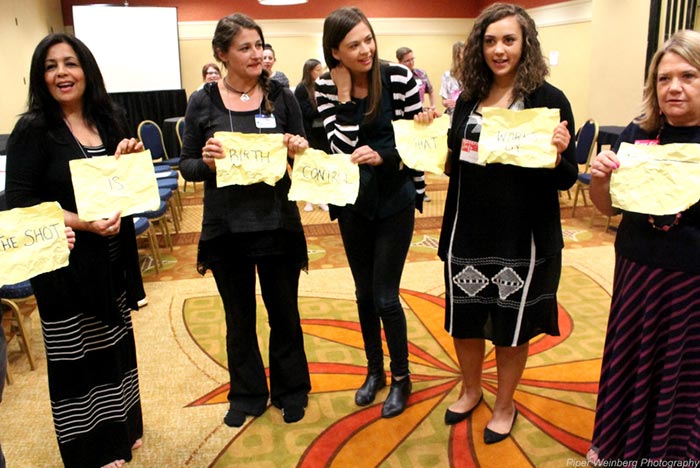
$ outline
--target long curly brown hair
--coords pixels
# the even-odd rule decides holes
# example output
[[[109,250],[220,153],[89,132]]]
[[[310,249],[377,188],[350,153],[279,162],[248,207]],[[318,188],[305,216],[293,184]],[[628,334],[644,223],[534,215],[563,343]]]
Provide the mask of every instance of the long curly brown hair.
[[[546,77],[549,73],[549,68],[542,53],[535,22],[522,7],[516,5],[504,3],[496,3],[483,10],[477,18],[465,45],[458,78],[464,89],[462,96],[468,100],[476,99],[480,100],[487,97],[494,80],[493,73],[486,63],[483,52],[483,43],[485,32],[489,25],[507,17],[514,16],[517,20],[521,27],[523,38],[523,50],[517,70],[513,90],[513,99],[520,99],[533,91],[544,83]]]

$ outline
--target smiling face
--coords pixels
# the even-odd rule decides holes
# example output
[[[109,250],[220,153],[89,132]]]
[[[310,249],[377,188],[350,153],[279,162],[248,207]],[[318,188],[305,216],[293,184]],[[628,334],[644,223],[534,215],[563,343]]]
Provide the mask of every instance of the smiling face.
[[[242,28],[234,37],[227,51],[218,51],[219,60],[226,65],[228,72],[247,81],[252,78],[257,79],[262,72],[262,60],[263,42],[258,32],[254,29]]]
[[[268,72],[272,73],[272,69],[276,60],[275,56],[273,51],[269,49],[264,49],[262,56],[262,65]]]
[[[494,75],[494,81],[507,83],[514,81],[523,51],[523,38],[522,29],[516,17],[514,16],[509,16],[490,24],[486,29],[483,40],[483,54],[487,65]]]
[[[695,126],[700,125],[700,71],[676,53],[670,52],[664,55],[659,63],[657,71],[656,88],[658,102],[661,110],[670,124],[676,126]]]
[[[220,77],[220,71],[213,67],[209,67],[206,72],[205,81],[207,82],[211,82],[216,81],[221,78]]]
[[[64,108],[82,105],[82,99],[86,85],[85,75],[82,67],[73,48],[68,43],[57,43],[49,48],[44,63],[44,78],[49,92],[54,99]]]
[[[340,62],[354,74],[366,73],[371,70],[373,63],[373,58],[376,51],[376,44],[370,28],[367,24],[360,22],[352,29],[345,36],[337,48],[332,49],[333,57]]]

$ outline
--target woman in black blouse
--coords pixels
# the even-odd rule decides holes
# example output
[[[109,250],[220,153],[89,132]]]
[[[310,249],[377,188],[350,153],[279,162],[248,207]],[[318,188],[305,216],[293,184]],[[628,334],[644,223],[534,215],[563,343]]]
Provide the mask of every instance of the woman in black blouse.
[[[244,423],[247,415],[259,416],[265,411],[270,396],[273,405],[282,409],[285,422],[292,423],[303,418],[310,388],[310,380],[297,302],[299,274],[308,264],[306,244],[297,206],[287,198],[291,182],[287,173],[273,186],[263,183],[217,187],[215,159],[224,157],[222,143],[212,136],[218,131],[253,133],[278,133],[287,147],[289,158],[309,147],[304,135],[301,112],[291,90],[270,79],[262,66],[263,36],[261,28],[250,18],[242,14],[233,14],[219,20],[212,43],[215,58],[223,64],[227,74],[217,82],[208,83],[192,97],[188,105],[180,169],[185,180],[205,182],[204,210],[198,257],[198,270],[203,274],[211,268],[225,308],[227,331],[226,342],[230,378],[229,409],[224,419],[227,426],[238,427]],[[256,269],[270,325],[269,355],[270,385],[269,391],[256,333]]]

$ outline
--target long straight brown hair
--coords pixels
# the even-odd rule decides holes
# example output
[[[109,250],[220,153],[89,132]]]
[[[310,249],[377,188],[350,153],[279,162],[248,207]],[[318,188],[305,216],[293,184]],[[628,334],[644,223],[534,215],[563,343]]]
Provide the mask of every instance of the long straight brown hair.
[[[324,22],[323,35],[322,41],[324,56],[327,65],[331,70],[340,63],[333,55],[333,49],[338,49],[341,42],[354,27],[361,22],[368,26],[375,42],[375,52],[372,59],[372,67],[368,73],[368,103],[365,121],[372,121],[378,114],[381,107],[382,84],[378,49],[376,45],[376,36],[370,23],[361,10],[355,7],[343,7],[331,12]]]

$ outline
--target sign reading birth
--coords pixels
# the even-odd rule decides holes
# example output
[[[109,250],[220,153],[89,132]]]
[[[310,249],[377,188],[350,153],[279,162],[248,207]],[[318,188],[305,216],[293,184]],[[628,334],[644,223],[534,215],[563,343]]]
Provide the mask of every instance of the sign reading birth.
[[[444,173],[447,154],[447,134],[450,124],[450,119],[448,115],[443,115],[427,125],[417,123],[411,120],[398,120],[392,122],[395,135],[397,149],[405,165],[413,169],[438,174]]]
[[[3,273],[0,278],[0,285],[13,284],[29,279],[37,275],[55,270],[67,266],[69,261],[69,251],[65,231],[63,211],[57,202],[45,202],[31,207],[14,209],[0,212],[0,267]]]
[[[86,221],[108,218],[119,209],[122,216],[159,209],[160,197],[150,150],[141,152],[121,155],[118,159],[113,156],[71,160],[69,164],[79,218]]]
[[[341,206],[354,203],[358,195],[360,178],[358,165],[350,162],[350,154],[337,154],[329,155],[322,151],[310,148],[300,154],[296,155],[292,175],[292,184],[288,196],[289,200],[296,201],[302,200],[317,204],[326,203]]]
[[[513,110],[487,107],[482,109],[483,120],[478,146],[478,164],[498,163],[507,164],[530,168],[554,168],[557,160],[557,151],[555,146],[551,143],[555,129],[560,122],[560,116],[559,109],[538,108],[519,110]]]
[[[283,142],[283,134],[248,134],[237,132],[215,132],[214,137],[222,143],[225,157],[220,159],[215,159],[217,188],[232,185],[250,185],[262,182],[272,186],[283,177],[287,167],[287,149]]]

